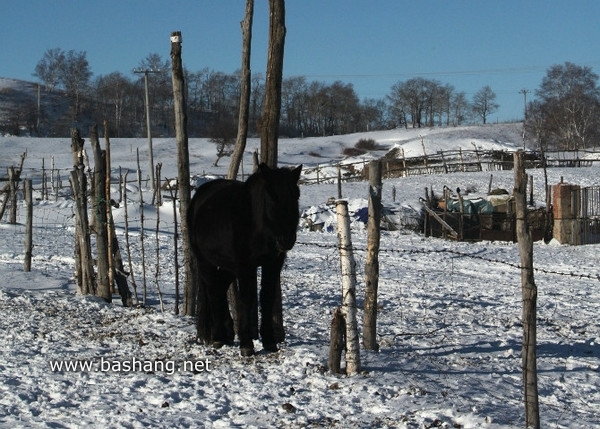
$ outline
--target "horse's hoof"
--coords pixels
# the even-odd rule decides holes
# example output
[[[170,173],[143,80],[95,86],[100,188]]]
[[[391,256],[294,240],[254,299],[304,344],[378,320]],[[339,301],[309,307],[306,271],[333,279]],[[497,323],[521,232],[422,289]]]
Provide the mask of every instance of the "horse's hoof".
[[[226,345],[226,342],[222,341],[214,341],[213,340],[212,345],[214,349],[219,349]]]
[[[276,343],[272,344],[263,344],[263,349],[266,351],[264,352],[271,353],[276,352],[279,350]]]
[[[251,347],[241,347],[240,350],[242,356],[245,357],[249,357],[254,355],[254,349],[251,345]]]

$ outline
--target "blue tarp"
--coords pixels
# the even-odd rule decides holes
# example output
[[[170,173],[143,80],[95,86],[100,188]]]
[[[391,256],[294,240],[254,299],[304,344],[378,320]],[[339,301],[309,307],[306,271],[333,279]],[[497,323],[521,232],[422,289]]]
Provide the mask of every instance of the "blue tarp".
[[[477,213],[482,214],[493,214],[493,206],[491,202],[484,199],[478,199],[476,200],[463,200],[463,212],[466,214],[473,214]],[[446,206],[447,210],[453,212],[460,212],[460,202],[457,200],[446,200]]]

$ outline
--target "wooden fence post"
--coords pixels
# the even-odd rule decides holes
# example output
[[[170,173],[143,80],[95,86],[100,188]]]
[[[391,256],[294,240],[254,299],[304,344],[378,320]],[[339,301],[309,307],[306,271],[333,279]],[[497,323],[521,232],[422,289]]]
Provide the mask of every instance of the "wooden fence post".
[[[11,207],[10,206],[9,223],[15,225],[16,224],[17,212],[17,199],[18,179],[18,175],[13,165],[8,168],[9,192],[9,196]]]
[[[338,163],[337,168],[337,185],[338,195],[338,199],[341,199],[342,197],[342,180],[341,165],[342,164]]]
[[[340,246],[340,256],[342,283],[342,313],[345,319],[346,333],[346,373],[349,375],[358,373],[360,370],[360,355],[359,338],[357,322],[356,291],[356,274],[355,270],[356,264],[353,255],[350,228],[350,223],[348,213],[348,202],[343,200],[338,200],[336,204],[337,224],[337,229]]]
[[[96,280],[94,272],[89,227],[87,196],[87,177],[84,171],[84,164],[83,151],[84,139],[80,137],[79,129],[72,128],[71,131],[71,147],[74,163],[74,167],[70,174],[70,181],[75,201],[76,210],[75,213],[76,227],[75,238],[75,274],[77,285],[77,292],[83,295],[92,294],[96,294]]]
[[[334,310],[332,320],[330,338],[330,349],[328,363],[328,369],[333,373],[341,373],[341,358],[343,351],[345,348],[345,333],[346,329],[345,320],[342,314],[340,306]]]
[[[537,343],[536,320],[537,288],[534,281],[533,266],[533,242],[531,232],[527,223],[527,203],[526,198],[527,179],[523,159],[523,152],[519,151],[514,154],[515,183],[514,192],[516,215],[516,229],[521,265],[522,300],[523,304],[522,316],[523,330],[522,353],[522,367],[524,392],[526,427],[540,429],[538,388],[537,379],[537,355],[536,351]]]
[[[26,179],[24,182],[24,187],[25,199],[27,208],[26,221],[25,247],[25,251],[24,272],[30,272],[31,270],[32,251],[33,247],[32,238],[32,222],[33,212],[32,189],[32,184],[30,179]]]
[[[173,182],[167,179],[167,182],[170,184],[168,188],[173,206],[174,232],[173,236],[174,246],[174,255],[173,255],[175,263],[174,270],[175,268],[175,295],[174,314],[178,315],[180,311],[179,309],[180,293],[179,268],[178,246],[179,236],[178,226],[177,207],[177,199],[178,185],[173,186],[172,184]]]
[[[142,284],[143,288],[142,295],[142,306],[146,306],[147,290],[147,282],[146,269],[145,252],[144,241],[145,237],[144,228],[144,204],[142,188],[142,174],[141,170],[139,153],[139,149],[136,150],[137,162],[137,179],[139,194],[139,201],[140,223],[140,232],[139,237],[141,250],[142,268]]]
[[[128,204],[127,189],[127,177],[130,171],[126,171],[123,181],[123,196],[122,198],[124,211],[125,229],[125,244],[127,251],[129,271],[129,276],[130,276],[133,289],[133,304],[139,305],[139,302],[137,292],[137,285],[135,279],[132,261],[131,256],[131,252],[129,236]]]
[[[108,232],[107,226],[106,203],[106,151],[101,150],[98,138],[97,126],[95,125],[90,128],[90,141],[92,145],[94,156],[94,202],[92,206],[95,214],[94,222],[96,235],[97,261],[97,286],[96,295],[108,302],[112,302],[112,294],[109,273],[110,266],[109,261]]]
[[[187,116],[184,77],[181,53],[182,37],[181,32],[171,32],[171,52],[172,74],[176,138],[178,151],[178,183],[180,199],[180,213],[183,259],[183,263],[186,275],[184,286],[183,315],[194,316],[196,312],[196,282],[197,272],[195,260],[192,254],[188,230],[187,213],[191,200],[191,195],[187,125]]]
[[[372,350],[376,351],[380,348],[377,343],[377,299],[379,275],[379,262],[378,258],[380,243],[380,228],[382,209],[381,199],[382,191],[381,161],[372,161],[369,166],[369,193],[368,214],[367,237],[367,253],[365,269],[365,291],[363,325],[363,347],[367,350]]]

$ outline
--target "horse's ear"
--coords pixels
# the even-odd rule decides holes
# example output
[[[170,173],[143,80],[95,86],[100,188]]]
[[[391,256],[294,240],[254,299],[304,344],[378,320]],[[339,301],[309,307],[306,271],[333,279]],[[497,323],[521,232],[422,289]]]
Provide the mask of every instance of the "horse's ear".
[[[263,173],[267,173],[268,172],[271,170],[269,166],[266,163],[262,162],[261,162],[258,167],[258,170]]]
[[[301,172],[303,166],[302,164],[292,170],[292,174],[294,178],[296,183],[299,181]]]

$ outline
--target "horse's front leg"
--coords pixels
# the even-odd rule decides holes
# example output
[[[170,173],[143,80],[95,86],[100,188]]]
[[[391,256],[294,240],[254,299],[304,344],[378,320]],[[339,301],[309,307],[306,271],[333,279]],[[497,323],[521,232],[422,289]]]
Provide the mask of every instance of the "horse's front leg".
[[[283,342],[285,336],[283,324],[282,307],[282,298],[280,276],[281,271],[285,258],[285,254],[281,254],[274,260],[262,266],[262,273],[260,297],[262,318],[260,330],[263,346],[266,351],[272,352],[278,350],[277,343]]]
[[[239,298],[237,301],[238,327],[239,329],[238,334],[240,342],[240,351],[243,356],[250,356],[254,354],[253,338],[254,328],[256,324],[256,317],[258,304],[257,301],[257,283],[256,268],[249,268],[241,271],[239,278],[238,276]]]

